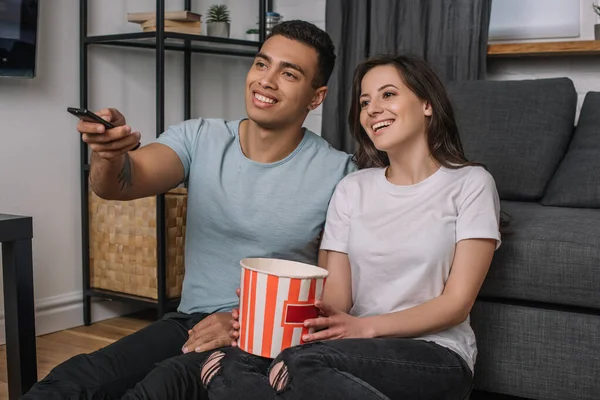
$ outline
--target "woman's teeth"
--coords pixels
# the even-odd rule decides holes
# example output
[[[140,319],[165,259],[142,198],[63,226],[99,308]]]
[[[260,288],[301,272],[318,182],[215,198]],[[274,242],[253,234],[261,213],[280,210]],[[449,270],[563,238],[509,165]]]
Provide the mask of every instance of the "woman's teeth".
[[[386,127],[391,125],[394,121],[392,120],[385,120],[387,121],[382,121],[377,123],[372,126],[373,131],[378,131],[378,130]]]
[[[268,103],[271,104],[275,104],[277,101],[273,99],[263,96],[255,92],[254,97],[257,99],[262,102]]]

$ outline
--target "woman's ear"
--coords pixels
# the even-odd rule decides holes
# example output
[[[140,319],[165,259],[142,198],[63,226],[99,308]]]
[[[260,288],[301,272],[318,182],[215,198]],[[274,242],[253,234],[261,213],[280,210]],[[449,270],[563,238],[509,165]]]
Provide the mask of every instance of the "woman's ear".
[[[424,102],[423,105],[423,109],[424,115],[429,117],[432,116],[432,108],[430,103],[428,102]]]

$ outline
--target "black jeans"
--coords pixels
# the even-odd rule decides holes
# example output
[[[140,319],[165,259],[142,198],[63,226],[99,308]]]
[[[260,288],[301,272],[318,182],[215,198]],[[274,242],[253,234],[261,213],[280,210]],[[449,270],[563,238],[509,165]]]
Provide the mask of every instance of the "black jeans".
[[[409,339],[345,339],[313,343],[287,349],[274,360],[258,357],[245,353],[237,347],[219,350],[226,354],[219,360],[221,367],[206,384],[210,400],[232,399],[325,399],[329,400],[414,399],[464,399],[469,396],[472,386],[472,373],[465,361],[453,351],[431,342]],[[279,390],[274,389],[269,381],[270,369],[282,360],[288,371],[279,375],[281,386],[275,385]]]
[[[74,356],[56,367],[42,380],[35,384],[29,392],[23,396],[22,400],[42,399],[46,400],[121,399],[197,399],[206,398],[200,379],[200,372],[203,362],[210,352],[183,354],[181,349],[188,337],[188,331],[208,314],[192,314],[170,313],[145,328],[93,353]]]

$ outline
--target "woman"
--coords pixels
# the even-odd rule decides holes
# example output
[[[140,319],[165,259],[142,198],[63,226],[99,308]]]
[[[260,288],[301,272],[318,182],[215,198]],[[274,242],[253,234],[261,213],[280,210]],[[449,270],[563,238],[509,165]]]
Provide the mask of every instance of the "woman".
[[[304,338],[309,344],[287,349],[275,361],[253,357],[234,347],[212,355],[204,366],[202,380],[213,399],[255,398],[274,398],[373,399],[463,399],[470,393],[477,350],[475,337],[469,323],[469,313],[488,270],[494,252],[501,243],[499,199],[493,178],[482,166],[468,162],[464,155],[450,101],[441,82],[426,63],[416,58],[383,56],[363,61],[355,71],[349,120],[352,133],[359,145],[355,158],[360,170],[347,176],[338,184],[329,207],[321,248],[328,251],[327,268],[330,274],[325,287],[323,301],[317,303],[321,316],[304,323],[318,330]]]

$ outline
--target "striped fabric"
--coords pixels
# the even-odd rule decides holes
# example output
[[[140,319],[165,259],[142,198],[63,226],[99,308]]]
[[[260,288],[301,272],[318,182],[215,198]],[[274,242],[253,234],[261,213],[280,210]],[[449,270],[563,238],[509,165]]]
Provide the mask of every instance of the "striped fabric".
[[[240,336],[238,340],[238,346],[246,352],[263,357],[274,358],[284,349],[304,343],[302,339],[303,335],[314,330],[302,326],[305,319],[317,317],[317,310],[314,305],[315,299],[321,299],[325,278],[301,279],[280,277],[242,268],[241,279],[240,312]]]

